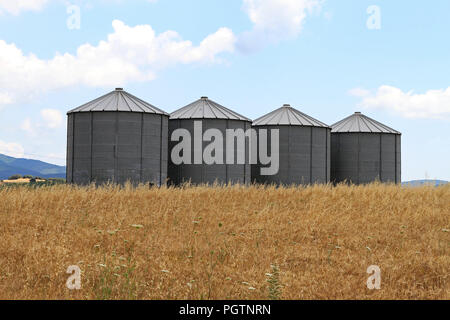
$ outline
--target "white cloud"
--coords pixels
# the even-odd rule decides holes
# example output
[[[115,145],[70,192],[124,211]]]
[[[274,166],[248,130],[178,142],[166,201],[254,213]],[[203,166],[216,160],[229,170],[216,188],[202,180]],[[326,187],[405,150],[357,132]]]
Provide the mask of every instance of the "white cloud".
[[[3,154],[13,157],[19,157],[19,158],[24,156],[24,149],[20,144],[16,143],[8,143],[1,140],[0,141],[0,153]]]
[[[209,63],[221,62],[220,55],[224,53],[233,53],[237,47],[242,51],[252,51],[284,39],[296,37],[301,31],[307,14],[320,7],[324,0],[244,0],[244,8],[253,24],[253,29],[237,37],[230,29],[224,27],[209,35],[198,45],[194,45],[191,41],[185,40],[175,31],[168,31],[157,34],[150,25],[129,26],[117,19],[112,22],[113,32],[96,45],[87,43],[79,46],[75,54],[67,53],[62,54],[58,53],[51,59],[41,59],[32,53],[25,53],[14,44],[0,40],[0,107],[29,100],[39,94],[53,90],[73,86],[82,85],[92,87],[107,87],[122,86],[130,82],[152,81],[161,70],[178,64]],[[50,0],[26,1],[10,1],[0,0],[0,10],[17,13],[21,10],[29,9],[37,10]]]
[[[56,1],[54,0],[0,0],[0,14],[7,13],[7,14],[18,15],[22,12],[27,11],[39,11],[43,9],[50,1]],[[125,0],[101,0],[108,3],[125,3]],[[76,2],[73,4],[77,4],[77,1],[60,0],[67,5],[71,5],[72,2]],[[92,7],[92,3],[90,2],[84,3],[85,7]],[[144,0],[150,3],[154,3],[158,2],[158,0]]]
[[[26,118],[21,122],[20,128],[27,133],[32,136],[41,135],[47,133],[49,133],[48,129],[53,130],[51,129],[56,129],[62,127],[64,123],[64,117],[60,111],[55,109],[42,109],[40,113],[41,118],[32,120],[31,118]]]
[[[45,122],[44,124],[47,128],[54,129],[62,126],[64,121],[62,113],[58,110],[52,109],[44,109],[40,111],[41,115],[41,116]]]
[[[6,92],[0,92],[0,108],[4,105],[12,104],[14,102],[11,96]]]
[[[270,43],[275,43],[281,40],[297,37],[302,30],[302,28],[305,20],[308,14],[312,13],[315,9],[320,9],[322,5],[323,0],[244,0],[244,10],[248,15],[253,24],[253,30],[245,32],[240,36],[238,44],[239,48],[244,51],[251,51],[259,49]]]
[[[219,54],[234,51],[235,36],[229,28],[221,28],[216,32],[208,36],[196,47],[191,41],[183,40],[176,31],[167,31],[157,35],[150,25],[140,25],[131,27],[118,20],[114,20],[112,24],[114,32],[108,35],[106,40],[101,41],[95,46],[88,44],[81,45],[74,56],[68,53],[60,54],[49,60],[40,59],[34,54],[25,54],[13,44],[0,40],[0,105],[24,98],[29,98],[36,94],[55,89],[76,85],[97,86],[106,87],[119,86],[131,81],[148,81],[154,79],[156,73],[162,69],[178,64],[203,63],[214,63],[220,61]]]
[[[362,88],[354,88],[350,90],[348,92],[351,96],[360,97],[364,97],[370,94],[370,91]]]
[[[0,13],[7,13],[15,15],[17,15],[22,11],[36,11],[40,10],[46,5],[49,0],[0,0]]]
[[[25,118],[27,119],[24,119],[20,126],[20,128],[28,133],[28,134],[33,135],[35,132],[32,122],[30,118]]]
[[[375,94],[363,89],[354,89],[349,92],[363,99],[359,106],[367,108],[373,108],[390,110],[396,112],[405,117],[410,118],[448,119],[450,119],[450,87],[446,89],[430,90],[422,94],[414,93],[413,91],[405,92],[398,88],[386,85],[379,87]],[[365,93],[364,95],[358,95],[358,93]]]

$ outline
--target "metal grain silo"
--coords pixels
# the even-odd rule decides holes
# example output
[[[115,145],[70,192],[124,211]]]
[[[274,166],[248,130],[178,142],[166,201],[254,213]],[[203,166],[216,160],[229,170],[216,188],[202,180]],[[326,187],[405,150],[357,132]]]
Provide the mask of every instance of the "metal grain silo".
[[[259,161],[257,165],[252,165],[252,181],[259,183],[275,184],[280,185],[303,184],[326,183],[330,182],[330,136],[331,128],[327,125],[293,108],[286,103],[284,106],[258,119],[253,122],[253,127],[258,133],[259,138],[261,129],[266,129],[270,138],[270,129],[279,129],[279,170],[278,174],[270,176],[261,175],[261,170],[262,166]],[[271,150],[271,139],[268,138],[269,145],[268,150]]]
[[[363,184],[378,181],[389,183],[401,183],[401,133],[364,115],[357,111],[356,113],[332,125],[332,133],[331,137],[332,145],[332,181],[337,183],[345,181],[357,184]]]
[[[120,88],[68,112],[67,176],[68,183],[84,185],[91,183],[102,184],[110,182],[122,184],[129,180],[132,184],[142,183],[152,183],[160,186],[166,182],[167,174],[168,114],[146,102],[126,92]]]
[[[172,113],[169,122],[169,166],[168,175],[170,184],[179,185],[186,182],[190,182],[194,184],[212,184],[216,182],[220,184],[235,183],[245,184],[250,182],[251,172],[249,160],[249,140],[245,139],[244,143],[240,145],[239,141],[234,140],[234,154],[240,153],[245,155],[245,161],[237,162],[237,155],[233,164],[227,164],[226,160],[227,156],[226,147],[226,131],[229,129],[241,129],[245,132],[251,128],[251,120],[205,97],[202,98]],[[206,164],[202,159],[195,161],[195,153],[202,154],[205,147],[211,143],[205,140],[199,144],[194,143],[195,132],[194,131],[196,124],[201,126],[200,136],[210,129],[216,129],[223,135],[223,156],[224,160],[222,163]],[[172,154],[173,148],[180,142],[172,141],[173,132],[178,129],[182,129],[187,130],[192,138],[191,141],[191,148],[190,163],[175,164],[172,160]]]

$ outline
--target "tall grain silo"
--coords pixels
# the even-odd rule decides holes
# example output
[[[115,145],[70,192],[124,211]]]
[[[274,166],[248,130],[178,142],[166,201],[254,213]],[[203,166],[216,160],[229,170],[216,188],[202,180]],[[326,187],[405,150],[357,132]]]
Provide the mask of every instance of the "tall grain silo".
[[[279,172],[275,175],[261,175],[261,169],[263,166],[258,160],[258,164],[252,166],[252,181],[259,183],[283,185],[300,184],[328,183],[330,180],[330,136],[331,128],[327,125],[295,109],[286,103],[284,106],[258,119],[253,122],[253,127],[258,133],[258,137],[260,137],[260,130],[267,129],[269,138],[271,129],[279,129]],[[271,150],[271,138],[268,139],[268,150]]]
[[[249,141],[247,138],[242,145],[238,139],[233,139],[234,143],[234,160],[233,164],[227,164],[227,157],[226,142],[227,130],[232,130],[241,129],[244,133],[251,128],[251,120],[205,97],[202,98],[172,113],[169,122],[169,166],[168,175],[170,184],[178,185],[188,182],[195,184],[211,184],[215,183],[222,184],[235,183],[245,184],[250,182],[251,174],[251,169],[249,159]],[[194,141],[195,137],[202,136],[208,129],[216,129],[223,137],[223,162],[208,164],[201,157],[205,149],[214,139],[197,143]],[[171,140],[173,133],[178,129],[184,129],[192,137],[190,146],[192,151],[188,163],[175,164],[172,160],[172,152],[174,148],[180,142]],[[238,161],[238,153],[245,156],[244,161]],[[199,128],[201,125],[201,131],[196,133],[194,128]]]
[[[401,133],[389,127],[358,112],[332,125],[332,133],[331,137],[332,145],[332,181],[337,183],[345,181],[357,184],[364,184],[376,181],[399,184],[401,181]]]
[[[168,114],[146,102],[128,93],[121,88],[118,89],[68,112],[67,176],[68,183],[84,185],[94,182],[99,185],[110,182],[122,184],[128,181],[134,184],[143,183],[164,184],[167,178]]]

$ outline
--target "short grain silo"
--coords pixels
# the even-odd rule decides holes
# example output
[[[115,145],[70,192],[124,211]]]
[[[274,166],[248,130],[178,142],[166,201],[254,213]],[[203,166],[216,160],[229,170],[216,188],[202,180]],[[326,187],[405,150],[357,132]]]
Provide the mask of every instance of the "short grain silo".
[[[134,184],[142,183],[160,185],[165,183],[167,176],[168,114],[146,102],[128,93],[121,88],[118,89],[68,112],[67,176],[67,182],[82,185],[93,183],[100,185],[108,182],[122,184],[128,181]]]
[[[377,181],[388,183],[401,183],[401,133],[393,129],[358,112],[332,125],[332,172],[331,174],[333,182],[337,183],[345,181],[356,184],[365,184]]]
[[[202,98],[172,113],[169,122],[169,164],[168,175],[170,184],[177,185],[189,182],[193,184],[234,184],[238,183],[245,184],[250,182],[251,170],[249,159],[249,139],[241,140],[232,138],[229,142],[233,143],[233,161],[228,163],[227,158],[231,152],[227,149],[227,131],[246,132],[251,128],[251,120],[203,96]],[[207,147],[215,138],[203,140],[203,136],[210,128],[223,137],[221,145],[222,149],[216,151],[223,154],[222,160],[211,163],[206,163],[202,156]],[[189,134],[191,154],[187,156],[188,160],[181,163],[174,161],[172,153],[181,140],[173,140],[178,128]],[[243,161],[239,161],[238,153],[244,157]],[[184,149],[183,153],[188,151]]]
[[[258,183],[282,185],[304,185],[318,183],[328,183],[330,180],[330,137],[331,128],[327,125],[295,109],[286,103],[284,106],[258,119],[253,122],[253,128],[257,131],[259,139],[261,136],[260,131],[266,128],[268,139],[268,150],[275,149],[271,145],[270,131],[274,129],[279,129],[279,172],[275,175],[261,175],[261,169],[263,167],[258,160],[258,164],[252,165],[252,181]]]

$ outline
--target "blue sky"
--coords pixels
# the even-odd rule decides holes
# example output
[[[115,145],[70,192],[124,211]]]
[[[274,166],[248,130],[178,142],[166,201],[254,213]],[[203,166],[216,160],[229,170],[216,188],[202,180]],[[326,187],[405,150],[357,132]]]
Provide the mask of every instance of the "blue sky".
[[[450,4],[448,0],[421,1],[361,0],[127,0],[107,0],[79,1],[48,0],[20,1],[0,0],[0,153],[39,159],[58,164],[65,164],[66,130],[66,112],[119,86],[168,112],[172,112],[204,95],[250,118],[256,118],[287,103],[328,124],[332,124],[358,110],[402,132],[402,162],[403,180],[434,178],[450,180],[450,61],[449,20]],[[79,28],[71,28],[77,25],[77,7],[80,11]],[[367,10],[375,4],[375,11]]]

